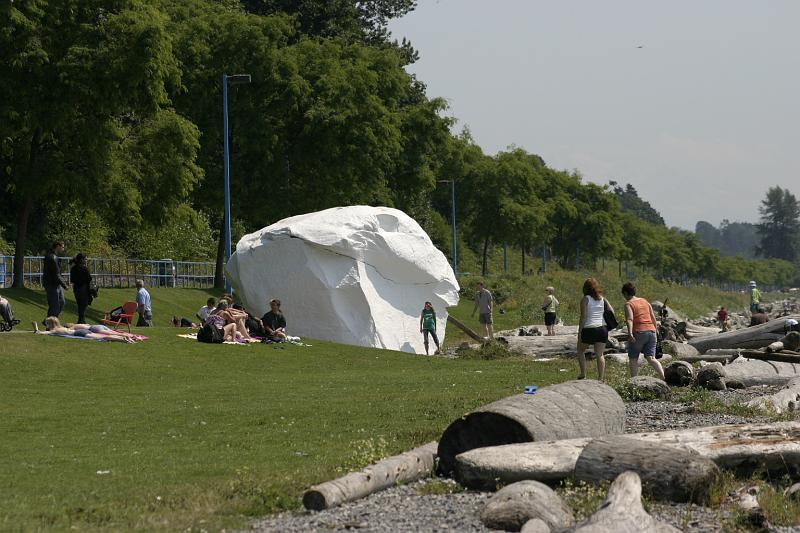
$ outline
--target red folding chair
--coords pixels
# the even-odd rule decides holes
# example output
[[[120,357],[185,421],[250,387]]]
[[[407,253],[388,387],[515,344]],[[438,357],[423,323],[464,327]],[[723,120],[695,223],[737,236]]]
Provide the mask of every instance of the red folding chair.
[[[137,302],[133,301],[127,301],[122,306],[122,313],[112,316],[113,311],[106,311],[104,318],[100,321],[103,323],[110,326],[114,326],[115,329],[123,325],[127,326],[129,334],[131,331],[131,327],[133,320],[138,308]]]

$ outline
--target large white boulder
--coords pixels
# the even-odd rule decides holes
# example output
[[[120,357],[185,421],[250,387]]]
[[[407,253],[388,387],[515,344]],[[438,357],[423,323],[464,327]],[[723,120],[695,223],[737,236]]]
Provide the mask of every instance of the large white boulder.
[[[237,295],[250,312],[259,316],[267,311],[269,299],[280,298],[290,334],[356,345],[424,353],[423,337],[419,330],[419,317],[425,301],[431,301],[437,314],[437,332],[441,342],[444,338],[447,313],[446,308],[457,304],[459,286],[445,256],[436,248],[417,222],[401,211],[385,207],[352,206],[331,209],[287,218],[242,238],[226,267],[226,273]],[[435,349],[431,340],[431,353]]]

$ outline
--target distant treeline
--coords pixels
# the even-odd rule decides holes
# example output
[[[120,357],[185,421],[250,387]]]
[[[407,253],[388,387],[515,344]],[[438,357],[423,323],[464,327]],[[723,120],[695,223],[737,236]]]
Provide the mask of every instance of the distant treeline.
[[[358,204],[395,206],[417,219],[444,253],[451,254],[450,180],[455,181],[458,243],[486,268],[489,249],[505,242],[525,259],[538,255],[543,247],[565,269],[609,258],[629,262],[660,277],[786,285],[796,278],[793,260],[729,258],[693,233],[666,227],[660,214],[630,186],[587,184],[578,173],[549,168],[540,157],[515,146],[494,156],[486,155],[465,130],[454,135],[445,100],[427,96],[425,84],[404,69],[418,57],[410,43],[390,41],[386,23],[414,8],[413,0],[330,1],[256,0],[145,0],[125,1],[43,0],[9,3],[0,9],[0,176],[0,253],[41,253],[54,238],[63,238],[71,252],[176,259],[222,259],[223,195],[222,74],[250,73],[253,83],[230,87],[232,221],[234,238],[288,216],[334,206]]]

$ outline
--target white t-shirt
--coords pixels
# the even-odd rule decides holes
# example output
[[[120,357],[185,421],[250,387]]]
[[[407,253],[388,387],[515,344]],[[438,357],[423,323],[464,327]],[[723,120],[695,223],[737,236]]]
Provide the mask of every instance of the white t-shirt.
[[[210,314],[213,310],[213,308],[211,308],[206,305],[207,306],[203,306],[198,312],[197,315],[201,320],[204,324]]]
[[[605,302],[604,298],[597,300],[587,294],[585,297],[586,303],[586,313],[582,327],[586,328],[599,327],[603,327],[605,324],[603,316],[605,306]]]

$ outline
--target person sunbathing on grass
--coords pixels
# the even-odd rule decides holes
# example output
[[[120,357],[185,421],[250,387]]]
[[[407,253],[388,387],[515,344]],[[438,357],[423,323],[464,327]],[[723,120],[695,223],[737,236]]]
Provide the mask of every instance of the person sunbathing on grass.
[[[204,324],[209,324],[223,331],[223,342],[229,341],[232,342],[258,342],[257,339],[243,337],[237,329],[237,324],[233,322],[227,323],[224,315],[215,311],[208,318]],[[222,305],[223,301],[219,303]]]
[[[61,325],[57,317],[50,316],[45,319],[46,331],[39,331],[37,322],[33,321],[34,331],[35,334],[49,335],[67,337],[79,337],[114,342],[136,343],[136,341],[133,337],[115,333],[96,333],[91,330],[91,326],[84,324],[73,324],[69,328]]]
[[[247,316],[246,312],[230,308],[226,300],[221,300],[212,314],[212,316],[219,316],[223,317],[225,321],[225,325],[235,325],[235,329],[244,340],[256,340],[252,338],[247,330],[245,323]]]

